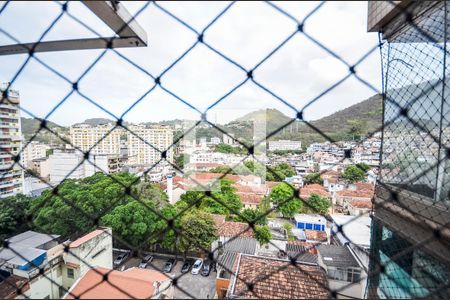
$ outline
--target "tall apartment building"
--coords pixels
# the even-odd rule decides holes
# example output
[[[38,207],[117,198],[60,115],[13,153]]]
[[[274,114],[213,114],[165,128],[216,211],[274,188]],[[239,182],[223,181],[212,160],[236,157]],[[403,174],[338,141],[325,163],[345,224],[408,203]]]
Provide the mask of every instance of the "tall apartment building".
[[[23,165],[26,168],[33,168],[33,160],[45,158],[47,153],[47,151],[51,148],[47,145],[36,141],[33,141],[25,145],[22,151]]]
[[[166,158],[169,162],[173,163],[173,147],[169,148],[173,142],[173,130],[167,126],[153,126],[149,127],[144,125],[134,125],[128,127],[131,132],[127,132],[128,152],[129,157],[135,157],[135,162],[138,164],[150,164],[152,165],[158,162],[161,158],[161,151],[167,151]]]
[[[78,124],[70,127],[70,139],[72,144],[84,152],[90,150],[90,154],[120,154],[120,137],[125,133],[122,128],[113,129],[115,124],[108,124],[93,126],[86,124]]]
[[[407,299],[413,298],[446,299],[450,298],[450,233],[449,227],[450,213],[450,106],[448,99],[449,87],[448,50],[447,46],[450,3],[445,1],[370,1],[369,6],[368,30],[381,32],[384,42],[382,46],[382,59],[384,75],[383,114],[384,127],[382,132],[381,169],[374,205],[369,272],[373,274],[369,278],[367,294],[369,298],[384,298]]]
[[[0,198],[2,198],[14,195],[23,191],[23,171],[19,164],[14,164],[14,156],[18,154],[21,148],[21,135],[20,112],[19,108],[20,100],[18,91],[12,90],[8,90],[6,98],[3,94],[7,87],[7,83],[0,86],[0,91],[2,92],[0,104]]]
[[[78,124],[70,128],[70,136],[72,144],[83,151],[87,151],[93,147],[90,153],[100,155],[122,155],[124,152],[124,139],[126,136],[126,149],[127,155],[134,164],[156,164],[161,158],[161,154],[157,149],[164,152],[173,142],[173,132],[171,128],[166,126],[157,126],[131,125],[128,127],[129,131],[122,128],[113,129],[113,124],[93,126],[85,124]],[[168,161],[173,162],[173,150],[172,148],[167,151],[166,157]]]

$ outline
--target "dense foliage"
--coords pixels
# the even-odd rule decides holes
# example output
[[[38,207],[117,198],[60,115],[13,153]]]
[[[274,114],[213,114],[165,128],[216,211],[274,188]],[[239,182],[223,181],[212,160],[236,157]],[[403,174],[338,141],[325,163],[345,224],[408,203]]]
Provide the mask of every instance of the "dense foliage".
[[[281,213],[286,217],[293,217],[301,209],[303,205],[301,201],[295,194],[295,189],[287,183],[280,183],[271,190],[270,196],[270,200],[276,208],[277,211]]]
[[[318,184],[322,185],[323,183],[323,179],[320,174],[321,173],[310,173],[304,177],[304,183],[305,185],[310,184]]]

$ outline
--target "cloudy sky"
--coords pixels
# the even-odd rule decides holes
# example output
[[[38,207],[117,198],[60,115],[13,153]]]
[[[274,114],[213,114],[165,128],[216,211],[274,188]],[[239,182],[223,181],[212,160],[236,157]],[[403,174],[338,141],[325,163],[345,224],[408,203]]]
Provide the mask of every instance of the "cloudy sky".
[[[254,71],[255,80],[299,110],[329,87],[348,74],[348,67],[315,44],[301,33],[297,34]],[[266,3],[252,2],[237,2],[204,33],[205,42],[248,70],[253,68],[268,54],[296,30],[297,24]],[[160,79],[164,87],[202,112],[247,78],[246,73],[203,45],[199,44]],[[367,2],[332,2],[325,4],[305,21],[304,32],[333,51],[351,66],[378,43],[377,33],[366,33]],[[107,51],[79,83],[80,91],[117,118],[153,86],[154,80],[112,51]],[[120,53],[156,77],[197,41],[197,35],[176,21],[152,2],[137,17],[138,22],[148,33],[148,47],[117,49]],[[22,108],[38,117],[45,117],[72,90],[72,85],[45,68],[36,59],[31,59],[13,83],[13,88],[20,92]],[[61,12],[61,5],[56,2],[11,2],[0,15],[0,28],[21,42],[35,42]],[[275,108],[294,118],[296,112],[253,83],[248,81],[208,112],[208,120],[224,123],[241,116],[247,112],[263,108]],[[125,120],[133,122],[157,121],[178,118],[199,119],[199,114],[158,86],[124,116]],[[308,120],[317,119],[373,96],[374,91],[351,77],[304,110],[304,117]],[[84,50],[36,54],[37,57],[72,81],[76,81],[85,70],[102,54],[104,50]],[[224,2],[160,2],[160,6],[172,13],[199,32],[230,3]],[[112,117],[74,92],[69,98],[50,115],[48,119],[63,125],[69,125],[93,117]],[[44,40],[96,37],[95,33],[91,32],[65,14],[46,35]],[[103,36],[112,36],[112,31],[81,3],[70,2],[68,11]],[[375,50],[356,68],[357,74],[376,88],[380,88],[379,52]],[[10,82],[27,58],[27,55],[0,56],[0,82]],[[298,20],[302,20],[319,2],[273,2]],[[141,10],[145,2],[121,2],[133,14]],[[16,43],[0,31],[0,45]]]

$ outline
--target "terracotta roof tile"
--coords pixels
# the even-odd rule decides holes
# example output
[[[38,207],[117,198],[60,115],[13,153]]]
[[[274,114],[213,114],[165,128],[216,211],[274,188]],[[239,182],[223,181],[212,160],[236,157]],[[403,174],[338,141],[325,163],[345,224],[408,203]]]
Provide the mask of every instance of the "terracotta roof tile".
[[[69,246],[71,248],[76,248],[93,238],[107,231],[107,229],[105,228],[99,228],[101,229],[97,229],[89,233],[70,243]]]
[[[209,214],[213,220],[215,224],[216,228],[220,228],[225,221],[225,217],[224,215],[216,214]]]
[[[248,298],[281,299],[323,299],[329,297],[327,280],[325,272],[317,266],[298,264],[294,266],[288,261],[255,256],[241,255],[236,276],[236,282],[231,291],[232,297]],[[254,286],[251,292],[247,285],[249,282]]]
[[[248,193],[240,193],[238,192],[237,194],[240,198],[243,204],[257,204],[261,203],[261,202],[264,197],[263,195],[260,195]]]
[[[372,201],[366,200],[351,200],[347,202],[352,206],[356,208],[364,208],[371,209],[372,207]]]
[[[337,195],[343,197],[364,198],[371,199],[374,195],[374,191],[372,190],[353,190],[346,189],[346,190],[339,191],[338,190]]]
[[[253,237],[253,231],[249,226],[249,225],[245,223],[237,222],[225,221],[221,226],[217,228],[219,236],[230,237],[240,236],[243,237]]]
[[[312,194],[316,194],[323,197],[329,198],[331,197],[329,192],[325,190],[325,189],[322,185],[316,184],[309,184],[311,185],[306,185],[300,189],[300,198],[307,200],[311,195]]]
[[[155,289],[152,283],[161,282],[171,279],[165,275],[157,271],[146,269],[131,268],[126,271],[122,272],[116,270],[112,270],[104,268],[97,268],[88,271],[72,288],[70,292],[74,295],[79,295],[80,299],[126,299],[135,298],[139,299],[152,297]],[[103,280],[103,274],[108,274],[108,282]],[[74,297],[70,294],[68,294],[65,299],[73,299]]]
[[[306,235],[306,239],[312,241],[322,242],[326,242],[327,240],[327,234],[325,231],[311,230],[304,230]]]
[[[236,190],[236,192],[243,193],[251,193],[264,195],[267,191],[267,187],[266,187],[263,185],[259,186],[249,185],[244,185],[237,183],[236,183],[232,185]]]
[[[374,185],[370,184],[372,183],[360,182],[359,182],[355,183],[355,184],[357,188],[357,190],[374,190]]]

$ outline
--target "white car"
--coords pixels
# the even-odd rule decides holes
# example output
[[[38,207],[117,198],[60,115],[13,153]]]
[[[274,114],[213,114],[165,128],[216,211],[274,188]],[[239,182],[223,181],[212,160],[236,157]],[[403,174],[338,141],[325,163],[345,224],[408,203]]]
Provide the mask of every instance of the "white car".
[[[195,275],[199,274],[200,271],[203,265],[203,260],[199,259],[197,259],[194,264],[191,271],[191,274]]]

